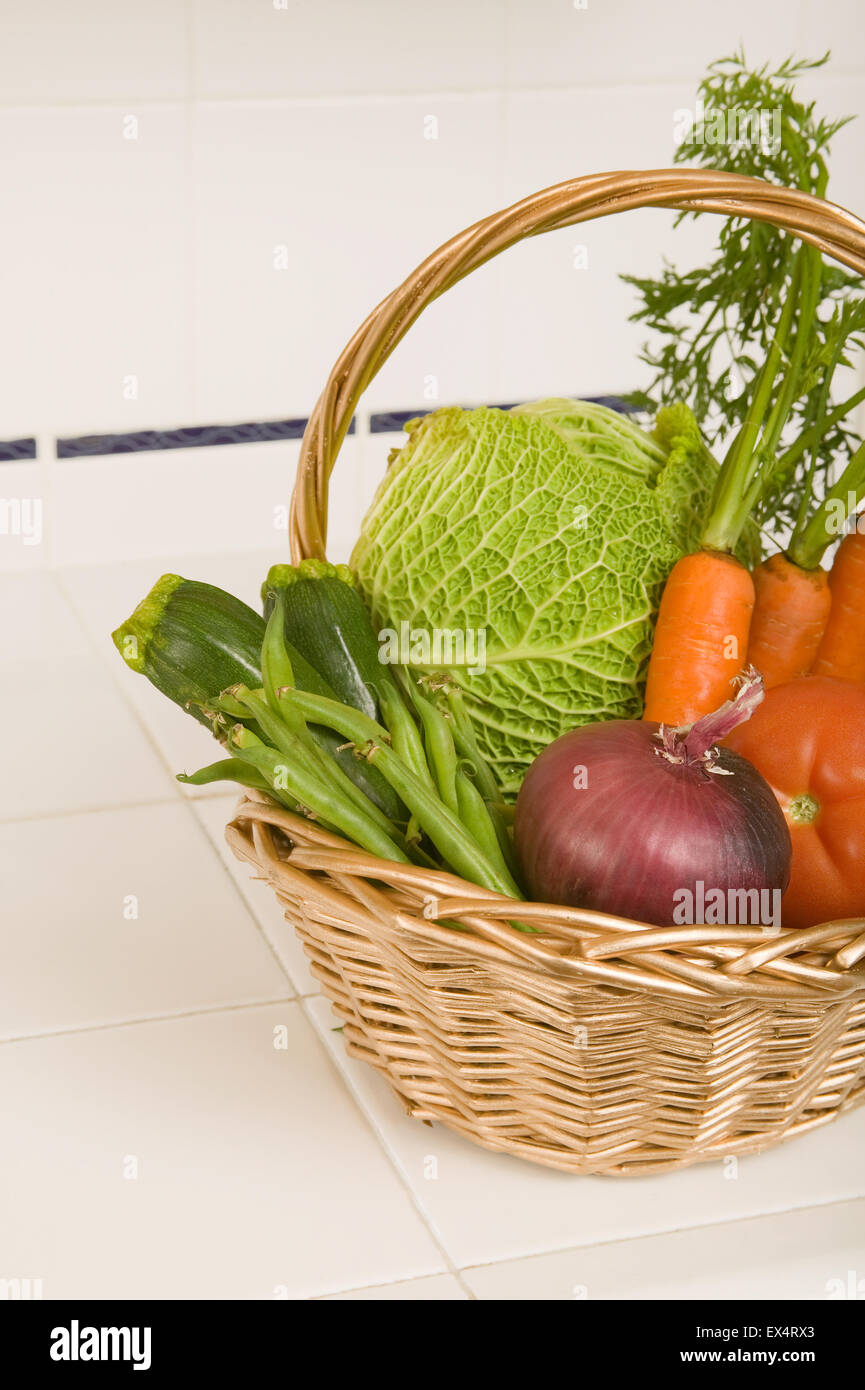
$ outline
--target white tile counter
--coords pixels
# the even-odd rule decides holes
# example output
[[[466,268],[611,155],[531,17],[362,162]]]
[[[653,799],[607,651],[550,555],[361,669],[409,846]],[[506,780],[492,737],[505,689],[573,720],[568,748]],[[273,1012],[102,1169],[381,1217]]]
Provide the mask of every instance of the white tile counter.
[[[191,796],[171,774],[213,759],[212,745],[194,724],[123,667],[107,636],[165,567],[225,585],[252,602],[272,553],[0,576],[6,625],[0,656],[4,738],[0,839],[3,898],[0,987],[0,1279],[41,1279],[44,1297],[251,1298],[409,1300],[739,1297],[821,1299],[865,1290],[865,1109],[759,1156],[638,1179],[576,1178],[482,1150],[444,1129],[411,1121],[374,1071],[346,1058],[334,1020],[268,890],[228,855],[221,833],[235,798],[220,785]]]

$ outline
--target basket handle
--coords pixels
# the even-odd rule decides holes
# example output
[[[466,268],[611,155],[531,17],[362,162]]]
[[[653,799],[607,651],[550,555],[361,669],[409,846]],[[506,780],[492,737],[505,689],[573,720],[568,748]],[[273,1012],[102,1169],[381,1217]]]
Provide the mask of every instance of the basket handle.
[[[289,525],[293,561],[309,557],[324,558],[327,526],[328,480],[361,395],[426,306],[481,265],[524,238],[632,209],[650,206],[750,218],[777,226],[860,274],[865,275],[865,225],[845,209],[814,196],[754,178],[717,171],[670,169],[588,175],[550,187],[479,221],[442,245],[372,311],[342,352],[309,419],[302,442]]]

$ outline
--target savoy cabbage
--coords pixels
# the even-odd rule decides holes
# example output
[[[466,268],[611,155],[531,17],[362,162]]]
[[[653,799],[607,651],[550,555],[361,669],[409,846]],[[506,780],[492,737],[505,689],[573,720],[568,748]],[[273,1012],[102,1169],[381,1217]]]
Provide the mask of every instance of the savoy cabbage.
[[[408,442],[394,454],[366,518],[351,563],[379,629],[485,634],[484,660],[452,665],[448,672],[462,688],[482,748],[508,797],[515,794],[530,763],[553,738],[589,720],[638,717],[656,610],[664,580],[681,553],[696,548],[718,470],[685,406],[663,410],[652,438],[616,412],[583,402],[553,400],[513,410],[446,408],[407,424]],[[466,653],[477,652],[477,642],[459,644]]]

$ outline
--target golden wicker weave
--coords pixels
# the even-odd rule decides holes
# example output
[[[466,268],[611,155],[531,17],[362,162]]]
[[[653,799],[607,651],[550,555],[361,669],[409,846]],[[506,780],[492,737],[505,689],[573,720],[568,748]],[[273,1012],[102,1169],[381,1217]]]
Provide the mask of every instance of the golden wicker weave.
[[[570,1171],[629,1175],[752,1151],[820,1125],[865,1099],[865,920],[836,922],[792,934],[741,927],[651,927],[591,911],[521,903],[520,915],[538,934],[517,933],[508,923],[514,904],[451,875],[380,861],[252,792],[241,803],[226,834],[233,849],[271,883],[343,1025],[347,1050],[380,1070],[414,1117],[442,1122],[483,1146]],[[291,537],[293,557],[324,556],[328,479],[361,393],[425,306],[482,263],[524,237],[632,208],[651,206],[746,216],[775,224],[865,275],[865,225],[844,210],[810,196],[740,176],[682,169],[590,175],[550,188],[477,223],[441,247],[371,313],[339,358],[311,418],[303,442],[292,509]]]

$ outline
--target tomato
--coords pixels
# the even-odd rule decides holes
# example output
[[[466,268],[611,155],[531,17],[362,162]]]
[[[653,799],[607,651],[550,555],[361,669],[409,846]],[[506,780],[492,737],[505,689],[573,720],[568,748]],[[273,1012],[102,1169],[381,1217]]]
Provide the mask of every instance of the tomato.
[[[782,920],[784,927],[801,928],[844,917],[865,916],[865,685],[826,677],[806,676],[769,690],[753,716],[725,740],[727,745],[751,760],[770,784],[788,821],[793,847],[791,881],[782,901]]]

